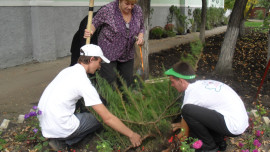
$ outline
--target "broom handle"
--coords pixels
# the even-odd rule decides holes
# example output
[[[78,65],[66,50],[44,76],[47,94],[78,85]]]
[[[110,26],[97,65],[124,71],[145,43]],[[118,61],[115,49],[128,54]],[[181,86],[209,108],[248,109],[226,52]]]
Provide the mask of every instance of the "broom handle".
[[[90,0],[89,5],[88,21],[87,26],[87,30],[91,32],[91,27],[93,14],[94,4],[94,0]],[[89,36],[86,40],[86,44],[90,44],[91,34],[90,37]]]

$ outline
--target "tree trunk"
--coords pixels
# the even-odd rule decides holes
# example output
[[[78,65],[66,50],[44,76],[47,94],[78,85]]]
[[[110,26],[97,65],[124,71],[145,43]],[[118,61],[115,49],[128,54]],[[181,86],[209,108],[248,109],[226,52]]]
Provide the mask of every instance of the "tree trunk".
[[[205,27],[206,21],[207,7],[207,2],[206,0],[202,0],[202,4],[201,19],[200,34],[200,36],[199,36],[202,43],[203,45],[205,42]]]
[[[244,37],[245,33],[245,19],[244,14],[243,14],[240,24],[240,29],[239,33],[240,37]]]
[[[144,44],[142,48],[143,57],[144,69],[144,75],[143,73],[144,79],[148,79],[149,75],[149,63],[148,59],[149,49],[148,36],[149,38],[149,27],[150,29],[149,22],[150,10],[150,6],[151,0],[139,0],[138,3],[141,7],[143,12],[144,18],[144,26],[145,30],[144,37]]]
[[[235,49],[235,47],[239,33],[239,28],[242,16],[243,15],[245,6],[246,6],[247,0],[236,0],[228,25],[228,26],[224,39],[221,49],[221,51],[218,62],[215,69],[215,73],[220,74],[226,75],[230,75],[233,74],[232,71],[232,67],[233,57]]]

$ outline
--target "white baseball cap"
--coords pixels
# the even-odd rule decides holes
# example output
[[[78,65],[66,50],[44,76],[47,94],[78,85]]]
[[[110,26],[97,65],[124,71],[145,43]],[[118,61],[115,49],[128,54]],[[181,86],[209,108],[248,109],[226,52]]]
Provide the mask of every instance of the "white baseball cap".
[[[87,44],[81,47],[81,51],[84,51],[79,53],[81,54],[79,55],[83,56],[87,56],[100,57],[104,62],[109,63],[111,62],[104,56],[102,51],[100,47],[96,45],[92,44]]]

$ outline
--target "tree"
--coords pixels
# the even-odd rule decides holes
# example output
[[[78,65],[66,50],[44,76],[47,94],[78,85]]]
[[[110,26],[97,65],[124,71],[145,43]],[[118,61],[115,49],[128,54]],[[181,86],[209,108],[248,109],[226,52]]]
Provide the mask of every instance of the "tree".
[[[230,10],[234,8],[233,7],[235,2],[235,0],[225,0],[224,6],[225,8],[225,10],[230,9]]]
[[[239,33],[240,24],[244,11],[247,1],[248,0],[236,0],[236,1],[233,8],[231,16],[229,21],[228,26],[224,39],[221,49],[221,51],[217,65],[215,69],[215,73],[220,74],[228,75],[232,74],[232,64],[235,47]]]
[[[248,1],[245,8],[241,21],[240,26],[240,37],[243,37],[245,34],[245,26],[244,24],[247,19],[249,16],[249,15],[254,7],[258,2],[258,0],[248,0]]]
[[[205,42],[205,27],[206,21],[207,7],[207,2],[206,0],[202,0],[202,4],[201,19],[200,34],[200,36],[199,36],[202,43],[204,44]]]
[[[267,13],[266,14],[265,18],[267,18],[269,14],[270,8],[270,4],[269,0],[259,0],[259,5],[265,8]]]
[[[250,13],[254,7],[258,2],[258,0],[248,0],[248,1],[245,8],[241,21],[240,26],[240,36],[246,35],[245,34],[245,27],[244,25],[245,21],[248,17]],[[230,10],[233,9],[234,3],[235,5],[235,0],[226,0],[225,3],[225,10],[230,9]]]
[[[148,60],[149,48],[148,37],[149,39],[149,28],[150,28],[149,24],[150,10],[150,6],[151,0],[139,0],[138,3],[141,7],[143,12],[144,20],[144,26],[145,30],[144,39],[144,44],[142,48],[143,52],[143,56],[144,70],[144,75],[143,73],[144,79],[147,79],[149,76],[149,64]]]

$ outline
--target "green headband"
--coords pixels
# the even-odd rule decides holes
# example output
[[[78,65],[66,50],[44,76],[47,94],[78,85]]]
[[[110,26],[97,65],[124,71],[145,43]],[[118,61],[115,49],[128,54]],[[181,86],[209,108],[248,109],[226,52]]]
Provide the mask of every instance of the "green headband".
[[[193,79],[197,76],[193,75],[188,76],[180,74],[174,71],[173,68],[170,69],[165,72],[166,75],[171,75],[179,78],[186,79]]]

